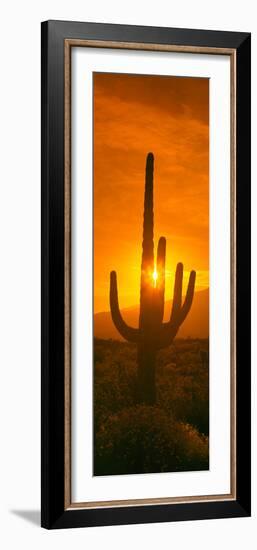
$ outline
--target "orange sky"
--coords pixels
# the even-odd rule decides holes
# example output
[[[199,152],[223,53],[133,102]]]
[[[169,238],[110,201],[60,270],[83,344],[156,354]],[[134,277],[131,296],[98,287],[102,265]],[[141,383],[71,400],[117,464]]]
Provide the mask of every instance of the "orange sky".
[[[153,151],[155,159],[154,182],[154,216],[155,248],[161,235],[167,238],[166,266],[166,300],[171,299],[173,292],[174,272],[177,262],[182,261],[185,267],[184,289],[191,269],[196,270],[196,290],[209,287],[209,79],[94,73],[94,308],[96,312],[109,310],[109,274],[111,270],[117,270],[120,308],[129,307],[139,303],[145,166],[146,156],[149,151]]]

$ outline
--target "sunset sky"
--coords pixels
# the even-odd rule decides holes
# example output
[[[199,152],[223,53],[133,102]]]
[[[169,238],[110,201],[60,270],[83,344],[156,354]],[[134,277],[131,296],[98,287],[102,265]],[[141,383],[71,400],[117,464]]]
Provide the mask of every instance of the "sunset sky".
[[[167,240],[166,263],[166,300],[171,300],[173,292],[174,274],[177,262],[181,261],[185,266],[184,289],[191,269],[196,270],[196,291],[209,287],[209,83],[208,79],[100,73],[94,73],[94,306],[95,312],[109,311],[109,275],[111,270],[117,271],[120,308],[129,307],[139,303],[145,166],[147,152],[153,152],[155,159],[154,182],[154,217],[155,251],[160,236],[165,236]]]

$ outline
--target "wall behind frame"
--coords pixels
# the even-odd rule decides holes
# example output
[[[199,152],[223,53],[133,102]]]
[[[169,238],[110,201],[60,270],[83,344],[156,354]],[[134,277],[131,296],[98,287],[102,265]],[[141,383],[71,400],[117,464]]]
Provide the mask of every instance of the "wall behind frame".
[[[257,27],[253,1],[245,0],[243,6],[230,0],[207,3],[202,0],[184,0],[176,4],[162,0],[157,3],[145,0],[122,3],[114,0],[86,3],[82,0],[70,1],[46,0],[40,3],[25,0],[21,3],[16,0],[2,7],[2,42],[0,119],[1,123],[1,158],[0,245],[1,254],[0,289],[0,327],[1,341],[0,356],[2,377],[0,387],[1,449],[0,458],[0,484],[1,488],[0,515],[1,520],[0,541],[2,547],[8,549],[24,544],[28,550],[60,547],[64,550],[74,547],[83,548],[127,549],[144,547],[155,550],[157,546],[202,549],[214,550],[228,541],[232,549],[252,548],[257,532],[256,503],[256,474],[253,470],[253,517],[244,519],[215,520],[184,523],[141,525],[48,532],[39,528],[40,486],[40,21],[55,19],[147,25],[246,31],[253,32],[252,52],[254,58],[257,53],[255,37]],[[252,202],[255,215],[253,219],[253,281],[257,279],[257,249],[254,236],[257,232],[257,190],[253,188]],[[256,106],[253,102],[253,144],[257,143]],[[253,430],[253,464],[255,464],[257,447],[256,430]],[[252,75],[254,98],[257,94],[256,68]],[[253,393],[257,392],[257,373],[253,368]],[[257,359],[256,338],[253,338],[253,366]],[[257,284],[253,288],[253,309],[257,304]],[[256,156],[253,156],[253,182],[257,175]],[[257,329],[256,306],[253,315],[253,335]],[[256,421],[257,407],[254,399],[253,427]]]

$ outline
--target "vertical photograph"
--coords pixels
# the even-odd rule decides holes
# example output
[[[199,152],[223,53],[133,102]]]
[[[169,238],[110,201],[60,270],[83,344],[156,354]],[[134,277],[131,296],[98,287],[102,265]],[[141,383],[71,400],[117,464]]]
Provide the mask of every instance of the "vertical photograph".
[[[93,73],[93,281],[93,428],[94,476],[201,471],[209,469],[209,78],[107,73]]]

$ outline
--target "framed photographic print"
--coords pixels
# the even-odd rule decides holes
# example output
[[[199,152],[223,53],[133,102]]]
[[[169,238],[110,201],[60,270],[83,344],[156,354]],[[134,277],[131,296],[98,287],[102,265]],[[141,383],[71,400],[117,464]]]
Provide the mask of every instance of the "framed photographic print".
[[[58,528],[250,516],[250,33],[242,33],[55,21],[42,23],[42,527]]]

